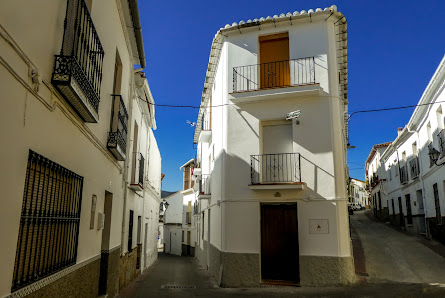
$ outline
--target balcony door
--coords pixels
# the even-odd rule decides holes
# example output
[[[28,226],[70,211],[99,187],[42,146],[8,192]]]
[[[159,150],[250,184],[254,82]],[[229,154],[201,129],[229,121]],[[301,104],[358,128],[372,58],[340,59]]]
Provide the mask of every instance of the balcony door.
[[[289,41],[288,32],[278,34],[259,37],[260,51],[260,89],[288,86],[290,85],[289,48]]]
[[[292,127],[291,122],[283,122],[285,121],[271,125],[263,126],[262,134],[263,136],[263,153],[260,157],[261,171],[261,182],[266,184],[275,183],[295,182],[296,176],[295,178],[296,173],[295,168],[296,165],[295,154],[293,154],[293,144]]]

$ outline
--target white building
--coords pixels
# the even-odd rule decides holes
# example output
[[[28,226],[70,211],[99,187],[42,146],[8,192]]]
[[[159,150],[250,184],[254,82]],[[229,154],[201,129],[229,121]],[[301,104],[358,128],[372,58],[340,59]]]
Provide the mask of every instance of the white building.
[[[197,162],[193,174],[197,176],[199,216],[197,220],[198,239],[196,253],[200,262],[226,287],[251,286],[278,281],[285,284],[318,285],[350,284],[355,281],[354,266],[348,225],[346,149],[347,131],[347,65],[346,18],[333,7],[285,14],[278,16],[238,22],[220,29],[213,40],[194,140],[197,145]],[[293,111],[301,116],[286,121],[286,115]]]
[[[156,260],[158,251],[157,247],[158,241],[159,207],[161,200],[161,156],[153,132],[156,128],[154,101],[144,73],[138,72],[134,73],[135,92],[129,107],[129,134],[127,165],[125,174],[127,185],[124,201],[122,228],[120,283],[120,289],[124,288],[139,274]]]
[[[0,297],[15,295],[96,297],[103,294],[113,297],[119,292],[120,275],[136,269],[128,264],[127,249],[129,226],[134,225],[132,250],[141,242],[146,253],[140,260],[141,270],[152,262],[156,256],[150,252],[155,242],[150,213],[152,208],[154,218],[159,207],[154,208],[160,181],[160,156],[151,129],[154,129],[154,113],[142,117],[137,115],[142,103],[136,99],[140,88],[149,96],[148,86],[141,87],[140,73],[135,76],[134,65],[146,66],[137,4],[136,0],[99,1],[95,0],[39,1],[17,1],[1,1],[0,8],[0,109],[2,113],[0,133],[3,144],[1,159],[5,170],[0,180],[3,197],[0,218],[2,244],[0,262]],[[144,166],[144,191],[135,196],[127,189],[132,184],[134,129],[135,120],[145,134],[139,138],[145,143],[139,147],[147,162]],[[137,237],[138,216],[142,216],[140,234],[146,236]],[[129,210],[134,210],[133,223],[129,222]]]
[[[387,217],[387,207],[382,200],[381,186],[380,182],[385,178],[384,170],[380,167],[381,159],[382,154],[384,153],[386,149],[392,142],[387,142],[385,143],[377,144],[373,146],[371,150],[365,163],[366,178],[368,185],[370,193],[369,202],[374,215],[374,217],[383,219]]]
[[[425,234],[445,244],[445,229],[443,225],[443,218],[445,214],[445,169],[443,165],[445,161],[444,108],[445,94],[444,90],[445,82],[445,57],[443,58],[418,103],[418,107],[414,111],[408,123],[404,128],[399,130],[398,136],[381,156],[381,160],[379,164],[379,170],[382,176],[379,183],[382,205],[388,209],[388,217],[392,224],[398,225],[413,233]]]
[[[366,188],[366,184],[365,182],[358,179],[350,178],[348,191],[349,189],[349,203],[364,209],[368,204],[369,206],[368,200],[368,196],[369,196]]]
[[[168,208],[164,213],[164,252],[184,256],[195,256],[195,250],[197,237],[195,220],[197,212],[197,202],[196,197],[195,184],[192,178],[192,173],[195,160],[192,159],[180,167],[183,172],[183,190],[179,191],[171,196],[165,198],[165,200],[168,204]]]

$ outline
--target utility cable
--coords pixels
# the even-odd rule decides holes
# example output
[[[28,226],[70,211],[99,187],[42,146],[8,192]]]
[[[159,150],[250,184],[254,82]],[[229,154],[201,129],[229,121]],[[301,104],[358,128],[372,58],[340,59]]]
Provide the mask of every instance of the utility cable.
[[[356,114],[362,113],[379,112],[385,111],[398,110],[417,107],[424,106],[432,105],[438,103],[445,103],[445,99],[444,101],[437,101],[430,103],[403,106],[377,109],[361,110],[351,113],[347,119],[348,122],[352,116]],[[159,104],[151,103],[144,99],[139,96],[138,97],[139,99],[146,102],[151,105],[160,107],[179,108],[187,108],[200,109],[201,107],[202,106],[184,105],[179,105]],[[214,108],[226,106],[231,106],[236,104],[230,103],[225,103],[227,104],[211,105],[205,107],[208,108]]]

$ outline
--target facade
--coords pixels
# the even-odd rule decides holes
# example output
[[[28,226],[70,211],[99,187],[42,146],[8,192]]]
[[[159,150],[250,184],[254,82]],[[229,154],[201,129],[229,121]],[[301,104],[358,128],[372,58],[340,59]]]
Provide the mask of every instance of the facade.
[[[197,194],[197,243],[196,254],[199,262],[213,274],[223,287],[258,286],[262,283],[279,283],[305,286],[347,284],[354,282],[355,278],[347,209],[347,182],[349,178],[346,167],[347,133],[347,65],[346,18],[333,7],[285,14],[226,25],[217,32],[212,44],[194,140],[197,145],[197,157],[193,172]]]
[[[379,187],[382,198],[382,203],[387,209],[387,219],[394,225],[399,226],[412,233],[422,234],[445,243],[445,230],[442,224],[445,216],[445,169],[442,164],[445,162],[444,109],[445,94],[444,90],[445,80],[445,57],[443,58],[419,101],[418,106],[413,113],[408,123],[403,129],[399,129],[398,137],[385,150],[378,165],[381,175],[374,187]]]
[[[370,192],[369,203],[374,215],[374,217],[378,218],[383,219],[387,218],[388,214],[388,209],[386,204],[384,200],[382,201],[381,181],[385,175],[383,170],[380,166],[382,153],[383,154],[387,147],[391,145],[391,141],[386,143],[383,143],[374,145],[365,163],[366,178]]]
[[[351,178],[350,177],[348,190],[349,196],[349,198],[348,203],[352,204],[354,206],[358,206],[360,209],[369,208],[368,195],[369,197],[366,187],[366,183],[363,181],[357,179]]]
[[[161,160],[152,131],[155,127],[154,112],[141,117],[137,109],[147,109],[137,97],[144,93],[152,101],[146,81],[139,72],[135,74],[134,65],[145,67],[144,50],[136,1],[119,0],[113,1],[82,0],[50,1],[8,1],[0,3],[0,83],[2,119],[0,133],[6,146],[2,149],[2,165],[9,170],[2,175],[3,207],[0,212],[2,230],[0,234],[2,241],[0,264],[0,297],[9,296],[94,297],[105,294],[113,298],[119,291],[121,272],[131,272],[133,268],[124,264],[128,262],[127,246],[129,231],[134,230],[130,249],[135,250],[141,242],[143,254],[138,254],[140,271],[157,257],[151,252],[155,246],[157,219]],[[131,177],[135,159],[133,155],[135,122],[142,127],[139,132],[140,140],[146,143],[137,148],[145,154],[143,191],[131,189],[134,181]],[[138,216],[143,216],[139,229]],[[130,209],[134,212],[131,223]]]
[[[183,190],[182,190],[164,199],[168,203],[168,207],[164,214],[164,252],[184,256],[195,256],[196,238],[196,216],[197,211],[196,206],[197,203],[195,185],[192,175],[195,160],[193,158],[179,168],[183,171]]]

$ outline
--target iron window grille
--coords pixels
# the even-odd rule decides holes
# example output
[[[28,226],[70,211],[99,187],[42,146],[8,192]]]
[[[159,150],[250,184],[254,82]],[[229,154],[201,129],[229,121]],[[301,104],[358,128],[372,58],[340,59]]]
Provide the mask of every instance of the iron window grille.
[[[414,157],[410,160],[409,165],[410,169],[410,173],[412,178],[413,179],[419,176],[420,172],[419,164],[419,160],[417,156],[415,157]]]
[[[433,142],[430,142],[428,145],[429,165],[430,167],[434,166],[436,161],[431,157],[434,155],[430,154],[436,149],[433,146]]]
[[[76,263],[83,182],[83,177],[44,157],[30,149],[28,158],[18,238],[12,285],[12,291],[22,288]]]
[[[294,86],[308,85],[316,83],[315,70],[315,57],[308,57],[297,59],[273,62],[251,65],[235,67],[233,69],[233,92],[235,93],[239,92],[254,91],[263,89],[289,87]]]
[[[439,158],[441,158],[445,157],[445,131],[443,128],[438,134],[438,142],[439,146],[440,154]]]
[[[126,159],[126,147],[127,135],[128,115],[123,99],[121,95],[112,95],[113,99],[112,106],[112,111],[111,130],[108,135],[107,148],[112,152],[116,159],[122,161]]]
[[[407,165],[405,165],[400,168],[400,183],[403,184],[407,183],[409,179],[408,176],[408,174]]]
[[[251,155],[251,185],[262,184],[291,183],[301,182],[301,155],[298,153],[282,153],[278,154],[273,154]]]
[[[143,190],[144,186],[144,170],[145,160],[141,152],[134,152],[133,155],[133,169],[131,186],[133,186],[137,190]]]
[[[100,99],[100,92],[102,76],[102,70],[104,51],[86,4],[84,0],[67,0],[66,17],[65,16],[63,39],[60,55],[55,55],[55,63],[52,78],[52,82],[59,90],[84,121],[89,122],[98,122],[98,110]]]

